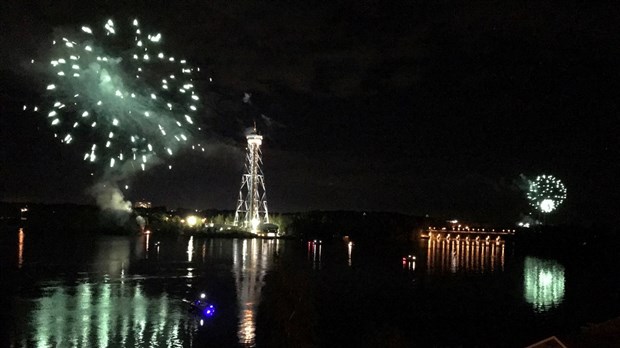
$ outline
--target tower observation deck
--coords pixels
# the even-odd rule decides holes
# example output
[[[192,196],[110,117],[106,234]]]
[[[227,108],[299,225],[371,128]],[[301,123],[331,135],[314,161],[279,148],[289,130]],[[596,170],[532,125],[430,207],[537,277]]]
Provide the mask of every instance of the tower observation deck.
[[[244,172],[242,176],[241,184],[237,206],[234,219],[234,225],[257,234],[259,225],[269,223],[264,177],[262,169],[262,155],[261,148],[263,136],[259,135],[254,125],[253,131],[246,136],[247,140],[247,149]]]

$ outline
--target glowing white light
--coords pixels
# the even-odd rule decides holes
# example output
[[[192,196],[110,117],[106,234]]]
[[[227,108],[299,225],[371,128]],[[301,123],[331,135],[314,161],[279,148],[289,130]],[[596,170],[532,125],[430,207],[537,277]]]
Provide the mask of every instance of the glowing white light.
[[[114,25],[113,21],[110,18],[105,25],[104,27],[108,32],[108,34],[115,34],[115,31],[113,27]]]
[[[88,111],[84,111],[82,114],[82,117],[86,117],[90,115],[89,114]]]
[[[198,221],[198,218],[195,216],[189,216],[186,218],[186,222],[188,226],[192,227],[196,225]]]
[[[57,87],[53,84],[49,84],[51,85],[48,85],[46,89],[49,90],[53,90]]]
[[[259,219],[255,217],[251,221],[252,231],[255,232],[258,230],[258,227],[260,223]]]
[[[545,213],[547,213],[552,212],[555,208],[555,202],[551,199],[544,199],[540,204],[540,210]]]
[[[157,35],[150,37],[150,40],[153,42],[159,42],[161,38],[161,34],[159,32]]]
[[[54,119],[51,123],[51,125],[56,125],[61,122],[60,121],[59,119]]]

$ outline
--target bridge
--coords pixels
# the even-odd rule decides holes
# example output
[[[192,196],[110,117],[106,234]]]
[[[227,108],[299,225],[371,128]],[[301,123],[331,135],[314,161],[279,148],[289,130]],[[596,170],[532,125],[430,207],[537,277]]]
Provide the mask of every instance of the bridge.
[[[462,229],[448,228],[445,227],[441,228],[429,227],[428,229],[423,231],[420,236],[423,239],[435,239],[439,240],[443,239],[450,240],[484,240],[488,241],[492,240],[499,241],[508,237],[514,236],[516,230],[512,229],[478,228],[466,228]]]

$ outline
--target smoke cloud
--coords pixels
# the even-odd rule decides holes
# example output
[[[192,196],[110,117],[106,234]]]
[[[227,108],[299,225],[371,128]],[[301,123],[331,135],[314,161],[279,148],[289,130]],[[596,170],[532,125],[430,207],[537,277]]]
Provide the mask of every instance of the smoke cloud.
[[[124,199],[124,196],[122,192],[114,181],[104,181],[97,183],[89,189],[89,193],[95,198],[97,204],[102,210],[105,215],[112,217],[115,222],[119,225],[121,225],[125,223],[129,217],[129,215],[132,211],[130,201]]]

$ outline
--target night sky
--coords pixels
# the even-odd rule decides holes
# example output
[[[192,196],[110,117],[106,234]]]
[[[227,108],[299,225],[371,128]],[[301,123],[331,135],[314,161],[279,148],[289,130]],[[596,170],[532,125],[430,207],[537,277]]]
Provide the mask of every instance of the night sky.
[[[93,164],[82,161],[82,153],[55,140],[44,115],[21,112],[22,105],[40,100],[44,78],[28,70],[26,65],[46,47],[54,29],[102,25],[109,16],[120,22],[139,17],[144,26],[160,31],[167,45],[202,69],[196,87],[207,100],[201,114],[209,149],[205,154],[187,152],[172,159],[172,172],[164,164],[134,177],[125,196],[132,201],[143,198],[168,207],[235,209],[243,164],[244,132],[254,121],[265,138],[263,151],[268,200],[270,211],[347,210],[387,211],[514,224],[529,208],[519,178],[551,173],[565,182],[569,197],[552,218],[558,223],[620,222],[618,176],[620,172],[619,110],[620,90],[620,6],[596,2],[546,1],[326,1],[188,1],[100,2],[96,5],[81,1],[6,1],[1,5],[0,66],[0,201],[17,201],[93,203],[86,189],[93,184]],[[251,103],[243,103],[244,93],[251,93]]]

